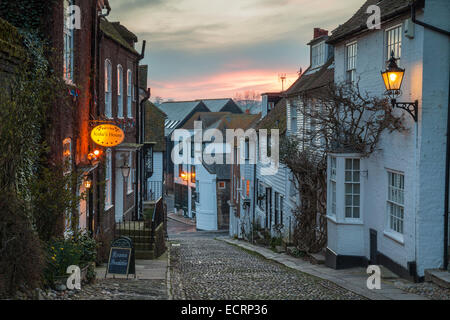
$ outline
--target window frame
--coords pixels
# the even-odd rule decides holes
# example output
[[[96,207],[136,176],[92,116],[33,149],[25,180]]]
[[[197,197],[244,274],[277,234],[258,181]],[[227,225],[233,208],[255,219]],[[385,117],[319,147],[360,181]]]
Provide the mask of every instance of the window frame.
[[[403,35],[403,24],[398,24],[393,26],[386,29],[385,28],[384,37],[384,48],[385,60],[386,62],[390,59],[392,50],[392,48],[395,48],[398,44],[398,49],[394,51],[394,55],[397,60],[397,64],[399,64],[401,60],[402,51]],[[395,38],[393,44],[389,43],[390,35],[390,33],[398,29],[399,29],[399,31],[397,35],[399,37],[397,42],[395,42]]]
[[[133,186],[132,184],[133,180],[134,180],[132,176],[134,175],[133,162],[133,152],[131,151],[129,152],[128,161],[128,165],[130,168],[130,173],[127,179],[127,194],[131,194],[134,190],[133,191]]]
[[[69,16],[68,15],[68,8],[75,3],[73,0],[64,0],[63,8],[64,12],[63,15],[64,16],[63,29],[63,77],[67,84],[74,84],[74,58],[75,44],[74,39],[75,33],[75,29],[71,28],[67,25]]]
[[[133,95],[133,80],[132,71],[133,70],[129,69],[127,71],[127,118],[131,119],[132,118],[133,118],[132,110],[133,100],[134,102]]]
[[[344,219],[351,221],[359,221],[362,219],[361,200],[361,158],[344,158]],[[354,161],[358,161],[359,165],[358,170],[354,170]],[[347,161],[352,161],[352,168],[347,170]],[[351,205],[347,205],[347,198],[348,196],[352,197]],[[352,191],[350,194],[347,190],[347,185],[352,185]],[[359,197],[359,204],[354,206],[355,197]],[[347,180],[347,173],[350,172],[353,180]],[[358,185],[359,189],[359,193],[355,193],[354,185]],[[347,208],[351,208],[351,216],[347,216]],[[355,216],[354,209],[358,207],[358,216]],[[355,175],[359,178],[355,182]]]
[[[358,52],[358,43],[357,41],[353,41],[351,42],[346,44],[345,47],[345,66],[346,78],[346,82],[350,84],[354,84],[356,81],[357,58]],[[354,52],[353,50],[351,57],[350,54],[350,49],[354,47]]]
[[[118,98],[117,105],[117,117],[122,119],[123,117],[124,119],[124,106],[123,102],[124,98],[123,91],[123,68],[120,63],[119,65],[118,63],[117,70],[117,100]]]
[[[311,67],[312,69],[320,67],[325,64],[326,60],[326,45],[325,41],[322,41],[318,43],[311,46]]]
[[[329,192],[330,205],[331,211],[327,211],[328,215],[332,217],[336,217],[337,213],[337,162],[338,158],[334,156],[330,156],[330,174],[329,181],[330,185]],[[333,190],[333,186],[334,184],[334,188]],[[333,165],[334,162],[334,167]]]
[[[110,209],[113,205],[112,200],[112,150],[107,148],[106,153],[105,174],[105,210],[106,210]]]
[[[386,231],[387,233],[395,235],[396,238],[402,239],[405,233],[405,175],[403,172],[387,169],[387,179],[388,185],[386,199]],[[390,198],[391,193],[390,190],[391,187],[398,188],[397,192],[401,192],[401,196],[399,195],[404,202],[398,202],[395,200]],[[402,210],[401,211],[402,217],[394,216],[391,213],[390,206],[394,206]],[[391,185],[392,179],[390,178],[395,176],[399,176],[401,180],[400,186]],[[399,220],[398,222],[401,227],[401,231],[392,227],[392,218]]]
[[[111,119],[112,117],[112,65],[111,60],[107,59],[105,59],[105,108],[104,113],[105,117]]]

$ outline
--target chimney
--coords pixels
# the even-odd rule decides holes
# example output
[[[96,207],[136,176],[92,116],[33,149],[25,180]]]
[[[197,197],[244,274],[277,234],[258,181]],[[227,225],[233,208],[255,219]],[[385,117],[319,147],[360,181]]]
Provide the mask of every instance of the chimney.
[[[326,30],[319,28],[314,28],[314,38],[312,39],[320,38],[318,37],[324,36],[328,36],[328,30]]]

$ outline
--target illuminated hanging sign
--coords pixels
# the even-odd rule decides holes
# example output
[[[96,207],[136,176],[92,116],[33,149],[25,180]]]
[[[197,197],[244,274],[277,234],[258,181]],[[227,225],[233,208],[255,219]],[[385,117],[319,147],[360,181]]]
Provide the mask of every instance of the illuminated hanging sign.
[[[104,147],[112,147],[116,146],[120,144],[124,141],[125,137],[123,130],[116,126],[107,124],[97,126],[92,130],[91,135],[92,140],[97,144]]]

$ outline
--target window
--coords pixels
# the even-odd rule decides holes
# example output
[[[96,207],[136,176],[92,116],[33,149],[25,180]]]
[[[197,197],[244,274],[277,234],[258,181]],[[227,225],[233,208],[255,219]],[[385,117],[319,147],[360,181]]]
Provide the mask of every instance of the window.
[[[74,28],[68,25],[69,21],[69,6],[73,5],[73,0],[64,0],[64,66],[63,75],[65,80],[70,83],[73,83],[74,79]]]
[[[112,118],[112,65],[110,61],[109,60],[105,60],[105,116],[108,118]]]
[[[245,160],[249,161],[248,160],[250,159],[250,142],[248,138],[246,138],[245,143]]]
[[[401,53],[402,31],[402,26],[400,25],[393,28],[386,30],[386,61],[390,59],[392,50],[394,52],[394,56],[397,60],[401,58]]]
[[[263,201],[265,197],[264,196],[264,190],[263,186],[261,182],[257,180],[257,203],[258,207],[262,210],[264,210],[264,201]]]
[[[112,153],[111,149],[108,149],[106,153],[106,157],[105,178],[105,189],[106,187],[105,194],[105,206],[108,207],[112,205]]]
[[[346,159],[345,164],[345,217],[347,218],[360,219],[360,159]]]
[[[280,204],[280,196],[278,192],[275,192],[275,225],[278,225],[279,223]]]
[[[63,142],[63,160],[65,168],[64,172],[65,176],[66,174],[70,174],[72,170],[72,142],[71,138],[65,138]]]
[[[132,94],[133,88],[133,83],[132,72],[133,71],[129,70],[127,72],[127,117],[129,118],[133,118],[132,111],[132,100],[133,92]]]
[[[247,180],[246,183],[246,193],[247,199],[250,195],[250,180]]]
[[[226,188],[226,182],[222,181],[221,181],[218,183],[219,189],[223,189],[222,190]]]
[[[320,43],[312,46],[311,51],[311,67],[314,68],[321,66],[325,63],[326,55],[325,57],[326,53],[325,51],[326,47],[325,41]]]
[[[117,70],[118,81],[118,85],[117,90],[118,90],[117,94],[118,102],[118,108],[117,117],[122,118],[124,117],[123,106],[123,70],[121,65],[118,65]]]
[[[352,43],[347,45],[346,48],[346,79],[348,83],[354,83],[356,79],[356,72],[357,52],[357,44],[358,43],[354,42]]]
[[[284,197],[282,196],[280,196],[280,201],[279,199],[280,203],[280,224],[283,224],[283,220],[284,208]]]
[[[297,132],[297,107],[294,103],[290,108],[291,118],[291,127],[290,129],[292,134],[295,135]]]
[[[330,205],[331,203],[330,211],[330,215],[335,216],[336,214],[336,177],[337,165],[337,161],[336,157],[331,157],[330,179]]]
[[[268,102],[268,112],[272,110],[275,106],[275,103],[273,102]]]
[[[131,171],[127,179],[127,192],[129,193],[133,192],[132,177],[132,172],[134,171],[133,166],[133,155],[131,151],[129,152],[128,161],[128,166],[130,167],[130,171]]]
[[[404,232],[404,175],[397,173],[392,172],[388,172],[388,198],[387,202],[388,220],[388,226],[390,230],[398,233],[403,234]]]

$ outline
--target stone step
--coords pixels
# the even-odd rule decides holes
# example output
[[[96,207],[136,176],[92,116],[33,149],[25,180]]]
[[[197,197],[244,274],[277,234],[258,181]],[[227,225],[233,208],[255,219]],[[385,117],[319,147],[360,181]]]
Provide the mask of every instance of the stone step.
[[[154,251],[152,250],[136,250],[135,253],[135,258],[139,260],[150,260],[154,259]]]
[[[310,254],[309,255],[314,262],[314,263],[319,264],[325,264],[325,254],[322,252],[318,252],[320,253]]]
[[[448,271],[443,270],[439,269],[429,269],[425,270],[425,281],[432,282],[444,288],[450,289],[450,272]]]

